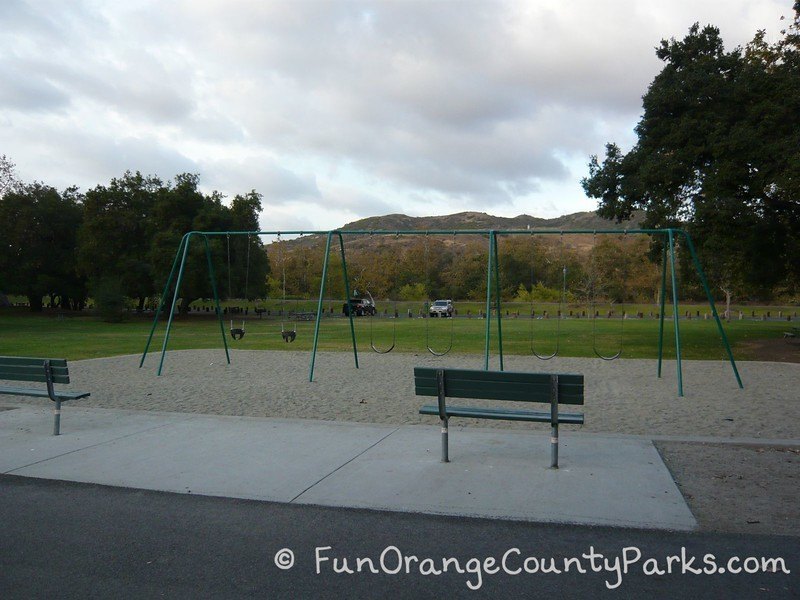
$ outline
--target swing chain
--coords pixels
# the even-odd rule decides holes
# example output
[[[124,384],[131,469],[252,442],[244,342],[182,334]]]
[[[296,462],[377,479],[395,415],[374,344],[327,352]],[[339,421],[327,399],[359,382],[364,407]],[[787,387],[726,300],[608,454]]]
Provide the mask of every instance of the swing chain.
[[[232,299],[231,268],[230,234],[226,233],[227,249],[228,277],[228,300]],[[242,320],[242,324],[240,328],[235,328],[233,324],[233,320],[231,317],[230,324],[230,333],[233,340],[236,341],[241,340],[245,335],[245,319]],[[247,264],[246,281],[249,277],[249,244],[248,246],[248,257]],[[249,235],[248,237],[248,245],[249,243]]]
[[[611,355],[603,355],[597,348],[597,330],[596,326],[597,316],[596,311],[597,271],[597,259],[596,255],[597,235],[596,230],[593,234],[593,241],[591,259],[592,272],[591,283],[591,302],[590,306],[592,322],[592,332],[593,352],[600,358],[605,361],[612,361],[617,359],[622,355],[624,347],[624,327],[625,315],[623,310],[620,323],[620,347],[618,351]],[[627,235],[627,229],[625,229],[623,234]]]
[[[281,234],[277,233],[277,241],[282,269],[282,287],[281,322],[281,335],[283,340],[287,342],[292,342],[296,339],[297,327],[296,322],[295,321],[292,331],[285,327],[286,307],[286,268],[285,241],[281,242]]]
[[[549,360],[558,355],[560,348],[560,332],[561,322],[566,304],[566,291],[567,269],[565,260],[564,243],[564,236],[563,231],[560,234],[560,240],[559,261],[562,266],[562,287],[557,314],[556,331],[556,342],[554,352],[548,355],[539,354],[535,349],[534,344],[533,328],[534,324],[534,312],[533,308],[534,304],[533,295],[533,277],[531,277],[531,351],[533,355],[542,360]],[[533,259],[532,261],[532,274],[533,272]]]
[[[444,351],[440,352],[433,349],[430,344],[430,305],[428,300],[425,305],[425,316],[424,314],[425,324],[426,348],[433,356],[443,356],[447,354],[452,350],[454,338],[454,327],[455,319],[454,315],[449,316],[451,320],[450,327],[450,334],[449,345]],[[425,239],[426,243],[425,248],[426,274],[428,282],[428,286],[430,289],[430,264],[429,241],[428,234],[426,231]],[[455,241],[457,232],[453,231],[453,238],[454,252],[456,247]]]

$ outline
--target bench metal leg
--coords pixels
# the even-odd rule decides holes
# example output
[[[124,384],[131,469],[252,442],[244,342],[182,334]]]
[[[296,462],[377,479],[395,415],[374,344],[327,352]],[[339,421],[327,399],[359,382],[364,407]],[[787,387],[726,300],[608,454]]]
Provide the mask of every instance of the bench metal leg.
[[[441,419],[442,443],[442,462],[449,462],[448,434],[448,423],[449,419]]]
[[[61,407],[61,403],[60,399],[55,401],[54,416],[54,424],[53,435],[56,436],[60,435],[60,427]]]
[[[552,375],[551,378],[551,463],[550,467],[554,469],[558,469],[558,375]]]
[[[449,462],[448,443],[448,423],[449,419],[446,410],[446,399],[445,378],[443,369],[438,369],[436,373],[437,383],[438,409],[441,422],[442,440],[442,462]]]
[[[54,414],[54,422],[53,435],[57,437],[60,433],[61,402],[55,395],[53,380],[52,366],[49,359],[46,359],[43,364],[45,376],[48,395],[51,400],[55,403]]]

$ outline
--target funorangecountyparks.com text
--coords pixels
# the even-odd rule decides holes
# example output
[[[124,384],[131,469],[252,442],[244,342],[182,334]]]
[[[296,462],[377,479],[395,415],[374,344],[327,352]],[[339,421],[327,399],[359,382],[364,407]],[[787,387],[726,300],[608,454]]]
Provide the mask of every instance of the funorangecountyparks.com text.
[[[625,547],[615,554],[603,554],[591,546],[586,552],[570,557],[548,557],[529,554],[516,547],[510,548],[500,555],[479,558],[423,557],[408,553],[391,544],[375,555],[358,557],[339,553],[331,546],[317,546],[314,551],[314,568],[317,575],[334,575],[349,576],[378,574],[391,575],[435,577],[445,574],[463,574],[465,585],[472,590],[480,590],[487,578],[498,575],[523,576],[601,573],[607,575],[604,580],[607,588],[616,589],[623,585],[626,575],[639,571],[646,576],[680,575],[689,576],[738,575],[761,573],[773,573],[778,577],[791,574],[791,570],[782,557],[720,557],[710,553],[696,556],[688,553],[684,546],[678,554],[659,557],[645,556],[639,548],[633,546]],[[294,553],[289,548],[283,548],[274,555],[274,563],[279,569],[288,570],[295,566]]]

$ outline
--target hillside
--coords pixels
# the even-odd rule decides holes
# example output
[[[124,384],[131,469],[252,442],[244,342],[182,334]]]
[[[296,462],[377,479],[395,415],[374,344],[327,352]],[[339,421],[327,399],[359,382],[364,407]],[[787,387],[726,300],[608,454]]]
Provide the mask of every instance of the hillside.
[[[639,227],[644,217],[644,213],[638,213],[629,221],[618,223],[598,217],[595,212],[581,212],[550,219],[541,218],[523,214],[515,217],[501,217],[479,212],[462,212],[449,215],[414,217],[402,214],[392,214],[365,218],[343,225],[340,230],[389,231],[407,230],[412,231],[439,230],[443,231],[464,230],[565,230],[577,229],[586,230],[633,229]],[[323,243],[324,235],[311,235],[285,241],[288,252],[302,248],[310,248]],[[348,239],[348,246],[355,249],[367,248],[375,242],[368,235]],[[413,236],[395,238],[391,236],[382,238],[382,243],[402,247],[413,242]],[[584,248],[591,244],[591,238],[575,241],[576,247]],[[457,245],[463,247],[467,240],[459,239]],[[446,240],[445,244],[450,244],[453,240]]]
[[[658,271],[646,258],[648,240],[642,236],[594,236],[592,232],[638,228],[641,219],[621,224],[606,221],[587,211],[548,220],[524,215],[509,218],[474,212],[464,212],[450,215],[419,217],[396,214],[372,217],[349,223],[342,227],[349,283],[357,289],[367,288],[376,298],[418,298],[425,294],[431,297],[470,299],[485,297],[485,271],[489,248],[487,230],[497,231],[501,293],[508,298],[515,297],[521,285],[530,290],[535,272],[538,284],[558,293],[564,271],[569,271],[575,282],[587,280],[587,269],[599,247],[598,260],[608,274],[607,281],[625,279],[619,286],[629,298],[650,297],[653,278],[658,278]],[[289,296],[310,297],[319,289],[325,253],[326,235],[316,234],[285,241],[283,246],[271,245],[266,249],[273,267],[273,285],[285,286]],[[335,298],[345,294],[342,282],[339,242],[337,237],[331,250],[333,260],[327,264],[336,274],[327,279]],[[560,236],[557,231],[582,230],[588,234]],[[509,230],[519,231],[521,236],[502,235]],[[538,231],[546,231],[557,235],[535,235]],[[438,231],[439,235],[425,235],[429,231]],[[348,236],[347,231],[365,232]],[[397,231],[409,232],[402,235],[392,235]]]
[[[599,230],[638,227],[644,215],[636,215],[631,221],[621,224],[601,218],[595,212],[581,212],[550,219],[539,218],[524,214],[513,217],[500,217],[478,212],[462,212],[449,215],[416,217],[398,214],[370,217],[343,225],[342,230],[459,230],[467,229],[492,230],[531,229],[535,230],[558,229],[595,229]]]

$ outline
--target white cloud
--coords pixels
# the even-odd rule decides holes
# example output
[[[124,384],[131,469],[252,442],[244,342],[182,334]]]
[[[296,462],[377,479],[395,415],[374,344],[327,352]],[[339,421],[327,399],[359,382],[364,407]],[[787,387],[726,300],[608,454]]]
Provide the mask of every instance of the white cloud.
[[[429,214],[471,209],[512,216],[524,211],[541,217],[594,208],[577,185],[591,153],[601,153],[606,140],[630,146],[645,89],[661,66],[653,51],[661,38],[682,37],[693,22],[718,24],[729,47],[747,42],[761,27],[775,34],[790,3],[776,0],[688,1],[624,0],[610,2],[544,0],[440,1],[181,0],[176,2],[96,0],[68,2],[7,0],[0,4],[0,141],[25,179],[40,179],[61,187],[74,183],[84,188],[105,183],[128,168],[168,178],[186,170],[200,172],[203,185],[230,195],[256,189],[268,199],[262,220],[300,229],[334,227],[353,219],[390,212]]]
[[[253,157],[242,160],[224,160],[204,162],[200,165],[202,173],[210,173],[214,176],[204,181],[205,186],[217,189],[240,190],[243,194],[254,188],[264,196],[264,203],[270,206],[284,205],[290,202],[303,201],[315,202],[321,197],[313,173],[300,174],[280,165],[268,157]]]

